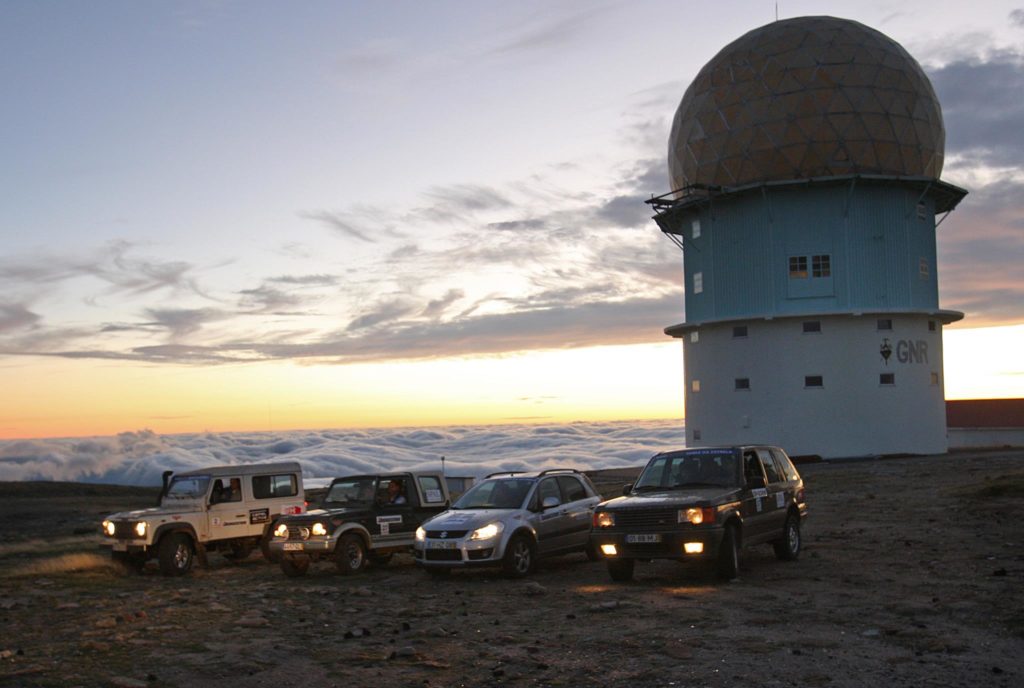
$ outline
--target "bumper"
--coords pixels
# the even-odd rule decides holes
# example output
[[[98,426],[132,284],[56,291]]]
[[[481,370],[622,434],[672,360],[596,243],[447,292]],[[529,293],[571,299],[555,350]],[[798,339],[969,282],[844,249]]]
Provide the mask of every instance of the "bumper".
[[[332,537],[317,537],[319,538],[299,541],[280,538],[274,538],[269,543],[269,550],[272,555],[289,556],[310,556],[316,558],[333,553],[338,540]]]
[[[444,568],[461,568],[479,566],[495,566],[501,564],[504,551],[504,542],[497,540],[476,541],[467,539],[453,540],[427,539],[415,544],[413,550],[415,563],[422,566]]]
[[[138,553],[148,551],[152,546],[148,544],[143,540],[132,540],[114,539],[112,540],[107,540],[101,543],[101,547],[109,547],[112,553],[117,552]]]
[[[714,527],[688,530],[648,533],[637,533],[594,531],[591,535],[591,542],[597,552],[605,559],[670,559],[682,561],[708,560],[716,557],[725,532],[722,527]],[[700,544],[698,552],[688,553],[686,547],[688,545]],[[615,555],[610,555],[605,552],[604,545],[612,545],[615,549]],[[641,542],[634,540],[656,539],[656,542]]]

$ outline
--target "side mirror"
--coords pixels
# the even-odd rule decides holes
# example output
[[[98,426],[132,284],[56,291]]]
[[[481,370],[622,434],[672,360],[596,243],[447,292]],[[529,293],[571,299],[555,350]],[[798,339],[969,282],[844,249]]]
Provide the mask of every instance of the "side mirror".
[[[622,493],[624,496],[628,496],[631,492],[633,487],[633,483],[631,483],[623,486]]]
[[[552,508],[560,506],[561,502],[558,498],[553,496],[543,498],[541,506],[542,510],[546,510]]]

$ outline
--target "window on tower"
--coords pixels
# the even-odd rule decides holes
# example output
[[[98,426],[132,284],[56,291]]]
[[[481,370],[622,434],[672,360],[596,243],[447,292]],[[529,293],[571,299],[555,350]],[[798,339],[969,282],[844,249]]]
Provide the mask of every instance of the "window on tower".
[[[805,388],[819,388],[823,387],[823,376],[819,375],[809,375],[805,377],[805,382],[804,384]]]
[[[808,265],[807,256],[791,256],[789,259],[789,275],[790,279],[806,279],[808,276]]]
[[[696,272],[693,276],[693,284],[694,294],[702,293],[703,289],[703,276],[702,272]]]
[[[733,326],[732,334],[733,338],[746,338],[748,335],[748,329],[746,325]]]
[[[749,378],[736,378],[734,382],[735,386],[735,390],[750,390],[750,382]]]
[[[816,278],[831,277],[831,272],[830,255],[826,254],[822,254],[820,255],[815,255],[811,257],[812,277]]]

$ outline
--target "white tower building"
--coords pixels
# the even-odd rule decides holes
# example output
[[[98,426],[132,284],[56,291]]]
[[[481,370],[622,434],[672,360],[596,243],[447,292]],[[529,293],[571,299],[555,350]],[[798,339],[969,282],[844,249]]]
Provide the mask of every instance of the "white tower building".
[[[964,315],[938,307],[936,225],[967,193],[940,180],[945,136],[939,104],[926,74],[902,47],[884,35],[857,22],[829,17],[802,17],[762,26],[728,45],[703,68],[687,90],[676,113],[669,144],[672,192],[652,201],[658,225],[684,252],[685,322],[667,327],[665,333],[683,340],[687,444],[777,443],[793,455],[851,456],[947,451],[941,328]]]

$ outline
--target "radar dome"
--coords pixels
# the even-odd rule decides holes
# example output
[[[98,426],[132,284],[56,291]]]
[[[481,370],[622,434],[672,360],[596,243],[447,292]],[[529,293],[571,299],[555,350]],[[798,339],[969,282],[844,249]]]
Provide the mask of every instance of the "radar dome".
[[[830,17],[803,17],[775,22],[753,30],[726,46],[701,70],[684,95],[676,113],[669,142],[669,169],[674,191],[693,185],[734,186],[763,182],[858,174],[939,177],[942,171],[945,135],[940,106],[929,80],[915,60],[900,45],[882,33],[854,21]]]

